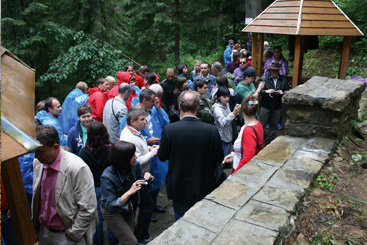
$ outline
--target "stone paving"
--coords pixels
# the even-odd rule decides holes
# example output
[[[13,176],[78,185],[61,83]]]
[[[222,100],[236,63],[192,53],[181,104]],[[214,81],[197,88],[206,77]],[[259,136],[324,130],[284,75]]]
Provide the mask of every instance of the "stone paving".
[[[151,244],[278,244],[282,241],[283,237],[291,232],[293,227],[293,220],[306,190],[328,159],[335,146],[336,139],[314,138],[309,139],[286,136],[281,136],[276,139],[234,175],[229,178],[219,187],[188,211],[186,215],[150,243]]]

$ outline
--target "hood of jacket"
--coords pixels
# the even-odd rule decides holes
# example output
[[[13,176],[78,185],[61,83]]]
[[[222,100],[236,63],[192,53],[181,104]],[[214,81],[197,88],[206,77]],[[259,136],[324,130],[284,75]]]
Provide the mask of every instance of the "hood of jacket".
[[[130,80],[131,76],[128,72],[118,71],[117,74],[117,82],[116,86],[118,86],[122,83],[130,83]]]
[[[103,93],[102,92],[98,87],[92,87],[94,88],[89,88],[88,91],[90,97],[93,93],[99,92]]]
[[[220,102],[216,102],[215,104],[214,102],[213,109],[218,107],[219,108],[223,109],[221,110],[226,110],[228,106],[229,109],[229,104],[228,102],[226,106],[223,106]]]

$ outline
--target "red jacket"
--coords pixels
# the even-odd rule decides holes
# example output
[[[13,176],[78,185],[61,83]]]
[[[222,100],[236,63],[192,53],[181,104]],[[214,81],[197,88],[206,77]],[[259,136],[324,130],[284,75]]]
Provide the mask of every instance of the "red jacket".
[[[121,83],[128,83],[129,85],[131,76],[130,74],[126,72],[118,71],[117,74],[117,82],[116,86],[112,89],[110,90],[109,95],[109,99],[112,98],[116,97],[118,94],[118,88]],[[132,98],[137,97],[136,93],[135,95],[135,90],[132,90],[129,99],[126,101],[125,101],[127,108],[130,109],[131,107],[131,102]],[[138,86],[137,83],[136,86]],[[143,83],[144,85],[144,82]]]
[[[121,71],[118,71],[117,74],[117,82],[115,86],[111,89],[110,90],[108,95],[108,99],[110,99],[116,97],[118,94],[118,88],[120,84],[124,82],[125,83],[130,83],[130,81],[131,75],[129,73]]]
[[[95,88],[90,88],[88,89],[89,95],[88,102],[87,102],[92,108],[92,118],[98,121],[103,122],[103,112],[104,106],[107,100],[108,94],[108,92],[104,93],[97,87],[93,87]]]
[[[137,86],[142,89],[143,88],[145,88],[144,79],[134,72],[134,74],[136,82],[136,86]]]

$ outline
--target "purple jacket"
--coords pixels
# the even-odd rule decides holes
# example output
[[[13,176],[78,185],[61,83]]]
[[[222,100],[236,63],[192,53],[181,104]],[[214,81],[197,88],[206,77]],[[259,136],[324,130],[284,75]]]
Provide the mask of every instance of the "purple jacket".
[[[243,73],[246,69],[250,69],[255,70],[253,67],[249,66],[247,66],[242,72],[240,67],[239,67],[234,70],[233,74],[235,77],[234,81],[236,85],[241,81],[241,76],[242,78]]]
[[[286,77],[287,76],[289,72],[288,66],[288,62],[282,55],[282,57],[279,62],[281,69],[279,74]],[[268,70],[268,66],[272,64],[272,63],[276,63],[274,56],[273,56],[267,60],[264,65],[264,73],[265,75],[269,73],[271,72],[269,71]]]
[[[227,64],[226,71],[232,73],[233,75],[234,70],[239,67],[239,64],[238,64],[233,61],[232,61]]]

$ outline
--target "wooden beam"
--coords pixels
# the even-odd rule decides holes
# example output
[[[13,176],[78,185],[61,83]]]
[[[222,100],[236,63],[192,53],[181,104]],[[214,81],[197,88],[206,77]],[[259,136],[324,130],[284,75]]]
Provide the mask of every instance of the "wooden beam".
[[[252,36],[252,56],[251,65],[255,70],[256,72],[257,64],[257,51],[258,37],[258,33],[253,33]]]
[[[19,163],[17,158],[13,158],[1,163],[1,174],[5,191],[11,214],[11,218],[13,223],[16,235],[17,243],[20,244],[33,244],[37,242],[37,240],[33,225],[31,219],[31,215],[25,191],[23,180],[21,174]]]
[[[257,76],[260,77],[261,77],[262,73],[263,65],[263,61],[264,45],[264,34],[262,33],[258,35],[260,36],[259,40],[259,44],[258,59]]]
[[[295,35],[297,31],[297,29],[295,26],[294,28],[288,27],[280,27],[282,26],[277,27],[259,26],[255,26],[251,25],[246,28],[246,32],[250,32],[274,34],[282,34]]]
[[[303,66],[304,52],[305,48],[306,36],[302,36],[301,41],[300,59],[299,66],[299,76],[300,80],[298,82],[297,86],[301,84],[301,80],[302,76]]]
[[[294,67],[292,83],[292,88],[294,88],[298,85],[300,77],[300,73],[299,75],[300,69],[301,53],[301,42],[302,36],[296,36],[295,47]]]
[[[351,41],[351,37],[349,36],[344,36],[342,52],[341,56],[339,72],[338,77],[340,79],[345,79],[346,75],[347,68],[348,64],[350,47]]]

